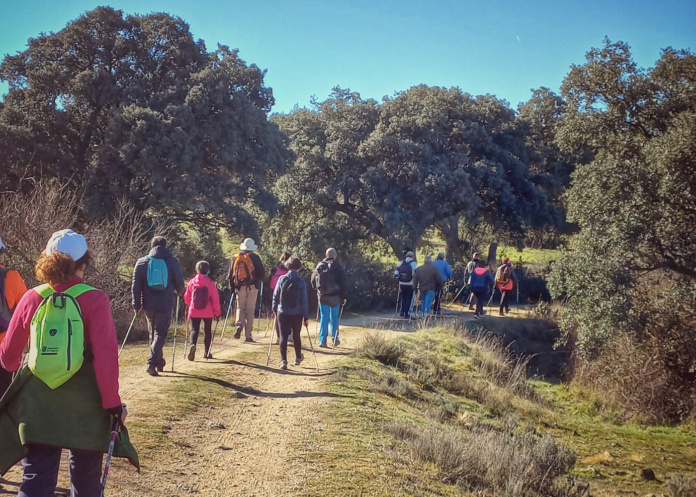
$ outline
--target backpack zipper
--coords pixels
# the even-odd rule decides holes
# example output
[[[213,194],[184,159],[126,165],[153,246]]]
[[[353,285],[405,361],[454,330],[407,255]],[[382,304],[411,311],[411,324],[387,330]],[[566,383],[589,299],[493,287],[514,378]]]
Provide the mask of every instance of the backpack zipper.
[[[68,340],[67,361],[67,371],[70,371],[71,367],[71,348],[72,328],[71,321],[72,320],[68,319]]]

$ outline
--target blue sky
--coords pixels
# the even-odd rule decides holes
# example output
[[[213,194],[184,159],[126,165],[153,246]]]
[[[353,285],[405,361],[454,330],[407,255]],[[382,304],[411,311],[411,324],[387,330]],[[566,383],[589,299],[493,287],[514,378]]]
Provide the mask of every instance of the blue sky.
[[[584,54],[592,47],[600,46],[605,35],[629,43],[639,66],[651,66],[666,46],[696,50],[696,0],[570,1],[559,0],[419,1],[339,1],[131,0],[107,3],[129,13],[167,12],[187,20],[195,37],[203,39],[211,50],[218,42],[239,49],[242,58],[268,70],[266,83],[273,88],[276,99],[275,113],[289,111],[294,104],[307,105],[312,94],[323,100],[334,85],[348,87],[366,97],[380,98],[419,84],[459,87],[473,95],[492,93],[516,106],[530,97],[530,89],[546,86],[557,92],[571,64],[584,62]],[[28,38],[44,32],[61,30],[70,20],[104,2],[84,0],[29,0],[5,2],[0,17],[0,55],[24,50]],[[7,86],[0,82],[0,93],[6,93]]]

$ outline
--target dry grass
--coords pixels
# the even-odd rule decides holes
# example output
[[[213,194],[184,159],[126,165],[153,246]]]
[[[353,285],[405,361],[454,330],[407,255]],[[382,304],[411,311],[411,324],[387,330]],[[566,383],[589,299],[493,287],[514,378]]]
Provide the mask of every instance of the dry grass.
[[[580,461],[585,464],[592,464],[590,465],[598,464],[607,463],[613,460],[613,458],[609,452],[605,450],[605,452],[594,454],[590,456],[584,458]]]
[[[696,477],[692,478],[687,478],[680,474],[676,474],[671,477],[667,483],[667,489],[669,497],[696,497]]]
[[[496,495],[519,497],[537,495],[555,496],[568,495],[583,495],[588,491],[587,487],[570,486],[558,481],[575,463],[576,457],[572,451],[556,443],[552,436],[541,436],[528,432],[515,435],[507,431],[500,431],[478,426],[469,434],[456,430],[430,426],[424,429],[406,423],[390,423],[385,426],[385,430],[408,444],[415,458],[436,464],[442,472],[445,479],[472,491],[480,492],[491,491]]]
[[[377,333],[373,333],[366,336],[364,341],[360,347],[356,348],[354,354],[358,357],[362,357],[378,361],[383,364],[389,366],[397,366],[401,358],[404,354],[404,350],[401,344],[395,340],[390,340]]]
[[[628,461],[639,463],[644,461],[645,457],[644,455],[640,454],[630,454],[627,458]]]

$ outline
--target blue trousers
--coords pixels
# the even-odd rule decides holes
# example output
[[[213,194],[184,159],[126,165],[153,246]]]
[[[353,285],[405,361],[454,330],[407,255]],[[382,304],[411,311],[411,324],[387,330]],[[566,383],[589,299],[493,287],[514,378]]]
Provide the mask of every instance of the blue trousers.
[[[431,313],[431,308],[433,301],[435,297],[435,292],[431,290],[426,293],[425,295],[421,295],[422,303],[422,315],[424,319],[426,315]]]
[[[319,340],[320,344],[326,344],[329,330],[329,322],[331,325],[332,339],[336,339],[338,337],[339,317],[340,305],[333,307],[326,305],[320,304],[320,327]]]
[[[61,448],[35,444],[28,444],[28,455],[22,461],[24,472],[23,481],[19,490],[18,497],[53,497],[57,483],[62,450]],[[70,458],[69,469],[71,485],[71,497],[99,497],[101,490],[101,474],[103,453],[83,450],[70,450]]]

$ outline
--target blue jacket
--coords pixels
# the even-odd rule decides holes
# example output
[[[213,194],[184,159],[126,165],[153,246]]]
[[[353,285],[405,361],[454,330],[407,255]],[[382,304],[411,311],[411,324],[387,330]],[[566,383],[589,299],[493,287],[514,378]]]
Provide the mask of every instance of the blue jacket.
[[[273,312],[279,312],[290,315],[303,315],[305,320],[309,320],[308,300],[306,284],[303,278],[294,270],[290,270],[288,273],[280,277],[277,283],[273,294],[272,307]],[[298,281],[300,290],[299,295],[299,299],[297,305],[292,307],[285,306],[280,303],[280,294],[283,283],[288,278]]]
[[[451,279],[453,274],[450,266],[448,262],[442,259],[437,259],[432,263],[439,271],[444,281],[448,281],[446,280]]]
[[[171,312],[174,307],[176,294],[182,295],[184,291],[184,279],[179,261],[174,257],[169,249],[158,245],[150,251],[149,256],[158,259],[164,259],[167,266],[169,282],[165,290],[154,290],[149,287],[147,281],[148,257],[144,257],[138,260],[133,273],[132,286],[132,306],[135,310],[160,311]]]
[[[471,291],[475,293],[488,293],[491,289],[495,281],[493,277],[490,272],[487,268],[476,268],[471,276],[470,285]]]

